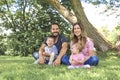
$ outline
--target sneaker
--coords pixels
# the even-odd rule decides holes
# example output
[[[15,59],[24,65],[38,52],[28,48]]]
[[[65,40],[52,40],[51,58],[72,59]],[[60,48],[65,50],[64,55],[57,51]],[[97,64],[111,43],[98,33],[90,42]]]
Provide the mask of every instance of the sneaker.
[[[39,64],[39,59],[38,59],[32,64]]]
[[[85,68],[90,69],[91,67],[91,66],[87,64],[88,65],[83,65],[82,68]]]
[[[48,65],[52,65],[54,63],[50,62],[49,61]]]
[[[72,69],[79,68],[79,66],[75,66],[71,65],[67,67],[69,68],[67,69]]]

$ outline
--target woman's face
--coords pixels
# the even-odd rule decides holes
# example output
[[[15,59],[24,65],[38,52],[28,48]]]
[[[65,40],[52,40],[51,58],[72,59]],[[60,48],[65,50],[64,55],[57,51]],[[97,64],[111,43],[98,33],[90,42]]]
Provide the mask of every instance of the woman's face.
[[[81,34],[81,30],[79,25],[75,25],[73,28],[73,31],[76,36],[80,36]]]

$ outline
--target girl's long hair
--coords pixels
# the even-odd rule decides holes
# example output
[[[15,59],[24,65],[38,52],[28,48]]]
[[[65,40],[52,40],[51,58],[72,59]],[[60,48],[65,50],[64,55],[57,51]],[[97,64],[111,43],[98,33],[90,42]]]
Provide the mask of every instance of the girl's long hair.
[[[81,45],[82,49],[84,48],[87,40],[87,34],[84,29],[84,27],[81,23],[77,22],[78,23],[73,24],[72,34],[71,39],[73,43],[74,44],[78,42],[80,39],[80,43],[79,44]],[[81,35],[79,37],[81,38],[77,39],[79,38],[74,34],[74,27],[75,25],[79,25],[79,26],[81,30]]]

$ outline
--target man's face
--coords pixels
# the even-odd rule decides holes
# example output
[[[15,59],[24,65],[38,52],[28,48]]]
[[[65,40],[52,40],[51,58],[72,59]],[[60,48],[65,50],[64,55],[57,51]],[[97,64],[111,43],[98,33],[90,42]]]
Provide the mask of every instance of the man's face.
[[[58,25],[52,25],[51,28],[51,32],[53,36],[57,37],[59,33],[59,29]]]

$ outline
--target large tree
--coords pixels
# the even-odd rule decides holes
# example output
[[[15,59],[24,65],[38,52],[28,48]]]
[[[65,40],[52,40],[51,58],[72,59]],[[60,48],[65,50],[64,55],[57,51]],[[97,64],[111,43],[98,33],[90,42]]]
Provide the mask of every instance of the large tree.
[[[97,30],[88,20],[85,14],[80,0],[70,0],[70,3],[74,12],[74,14],[72,13],[65,7],[58,1],[60,0],[47,0],[47,2],[51,5],[65,18],[70,22],[73,24],[73,23],[77,22],[81,22],[84,26],[89,37],[93,39],[96,47],[100,50],[104,51],[108,50],[112,48],[112,44],[103,37]]]

